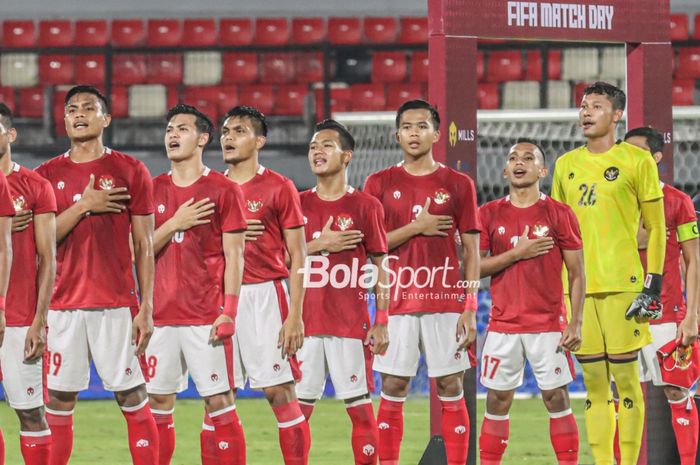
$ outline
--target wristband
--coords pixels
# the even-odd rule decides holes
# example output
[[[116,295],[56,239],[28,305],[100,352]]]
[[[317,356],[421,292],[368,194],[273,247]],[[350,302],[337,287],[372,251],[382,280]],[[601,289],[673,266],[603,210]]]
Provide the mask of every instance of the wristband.
[[[475,293],[467,293],[465,297],[464,307],[464,311],[467,311],[476,312],[478,308],[477,297]]]
[[[216,336],[220,339],[224,339],[232,337],[235,331],[235,323],[221,323],[217,328],[216,332]]]
[[[4,311],[5,310],[6,302],[6,297],[4,296],[0,296],[0,311]]]
[[[387,325],[388,323],[388,311],[386,310],[377,310],[375,314],[375,325]]]
[[[645,278],[644,285],[644,289],[645,293],[650,294],[660,295],[662,288],[662,275],[653,273],[648,273]]]
[[[239,297],[238,295],[228,295],[228,294],[224,296],[224,307],[223,314],[229,316],[235,323],[237,312]]]

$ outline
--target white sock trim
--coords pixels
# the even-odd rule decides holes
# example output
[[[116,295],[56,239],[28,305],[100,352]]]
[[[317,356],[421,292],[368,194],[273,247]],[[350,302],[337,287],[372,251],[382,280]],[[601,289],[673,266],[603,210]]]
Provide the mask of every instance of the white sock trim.
[[[74,412],[74,409],[67,411],[54,410],[47,407],[45,407],[46,414],[47,413],[57,416],[72,416]]]
[[[359,399],[359,400],[349,403],[345,404],[346,409],[348,409],[362,405],[370,404],[372,403],[371,399]]]
[[[47,430],[39,431],[20,431],[20,436],[25,437],[42,437],[49,436],[51,435],[51,431],[52,430],[48,429]]]
[[[453,397],[438,396],[438,398],[440,401],[451,402],[458,401],[464,398],[463,392],[458,395]]]
[[[128,413],[135,412],[143,408],[148,405],[149,399],[146,399],[139,404],[135,406],[124,406],[120,407],[123,412]]]
[[[498,415],[490,414],[486,412],[484,415],[485,418],[494,421],[504,421],[509,420],[509,415]]]
[[[236,410],[236,408],[235,404],[233,405],[225,408],[208,414],[210,418],[214,418],[230,412]]]
[[[315,402],[307,402],[300,400],[298,400],[298,403],[302,405],[313,406],[315,406]]]
[[[172,415],[174,412],[174,407],[173,409],[167,410],[165,410],[151,409],[152,414],[155,415]]]
[[[388,395],[383,392],[381,392],[380,397],[386,400],[394,402],[398,402],[402,403],[406,401],[406,397],[396,397]]]
[[[202,423],[202,430],[209,431],[215,431],[215,427],[213,425],[209,425],[204,423]]]
[[[680,400],[676,401],[668,400],[668,403],[671,404],[680,404],[688,402],[689,396],[687,395]]]
[[[301,416],[293,420],[286,422],[278,422],[278,428],[281,429],[289,428],[297,425],[302,423],[306,421],[306,419],[302,414]]]
[[[568,409],[563,411],[557,412],[548,412],[551,419],[556,419],[565,417],[572,414],[572,409],[570,408]]]

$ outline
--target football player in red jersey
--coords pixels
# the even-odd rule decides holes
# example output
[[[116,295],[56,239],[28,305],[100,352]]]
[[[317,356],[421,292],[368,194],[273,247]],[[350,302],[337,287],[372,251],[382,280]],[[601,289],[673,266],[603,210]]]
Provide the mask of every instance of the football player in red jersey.
[[[509,183],[509,196],[484,204],[479,210],[483,229],[481,236],[481,277],[491,276],[492,305],[488,330],[482,351],[481,384],[488,388],[486,410],[479,441],[481,464],[486,465],[500,465],[509,437],[509,412],[516,388],[522,385],[525,361],[530,363],[550,418],[550,437],[559,465],[577,465],[579,442],[577,425],[570,406],[567,386],[575,377],[570,351],[578,350],[581,342],[581,317],[585,284],[581,235],[578,222],[571,208],[541,193],[539,183],[547,174],[543,150],[534,140],[522,138],[509,149],[504,174]],[[572,308],[571,320],[566,324],[564,296],[561,277],[563,264],[567,269]]]
[[[226,115],[221,128],[220,141],[229,179],[239,185],[244,195],[245,213],[250,229],[246,234],[244,274],[236,323],[237,330],[234,337],[236,386],[244,386],[246,376],[252,388],[263,390],[277,418],[281,451],[286,465],[306,464],[308,459],[309,441],[309,428],[295,394],[294,381],[298,376],[298,366],[294,356],[303,343],[302,303],[304,298],[303,277],[299,270],[303,267],[306,253],[302,215],[298,192],[291,180],[261,165],[257,155],[266,142],[267,125],[264,115],[253,107],[239,106],[231,109]],[[285,263],[285,250],[289,253],[291,264],[289,271]],[[283,281],[289,277],[290,297]]]
[[[216,453],[221,464],[245,464],[245,443],[233,396],[233,356],[232,337],[243,268],[244,232],[247,226],[242,207],[242,192],[238,186],[203,164],[202,152],[211,139],[213,127],[208,117],[192,106],[179,104],[168,111],[165,144],[172,171],[154,178],[154,200],[156,204],[154,246],[156,257],[156,276],[154,288],[154,333],[147,351],[149,381],[147,385],[152,411],[158,426],[160,441],[160,465],[169,465],[175,446],[175,432],[173,418],[176,394],[186,388],[188,371],[192,377],[199,393],[204,399],[207,413],[213,423],[217,446]]]
[[[304,215],[307,247],[306,291],[304,305],[305,343],[297,354],[303,378],[295,388],[303,411],[308,421],[316,402],[323,394],[326,378],[330,374],[337,398],[344,400],[352,425],[352,448],[356,464],[377,464],[378,430],[369,393],[372,388],[371,355],[382,353],[388,348],[387,313],[388,300],[386,274],[383,267],[387,248],[383,208],[377,199],[346,184],[346,169],[352,158],[355,142],[352,136],[344,126],[330,119],[317,124],[309,147],[308,157],[312,172],[318,177],[316,187],[301,194],[301,204]],[[374,287],[377,305],[375,324],[370,326],[367,295]],[[368,258],[374,266],[376,283],[365,282]]]
[[[476,296],[479,274],[478,238],[481,227],[478,216],[474,183],[468,176],[436,162],[431,149],[440,136],[439,128],[440,118],[437,110],[424,100],[413,100],[405,103],[398,109],[396,118],[397,140],[405,156],[402,163],[370,175],[366,181],[364,191],[378,199],[384,208],[390,261],[390,279],[389,334],[391,342],[386,353],[375,357],[374,368],[382,374],[381,401],[377,418],[380,438],[379,457],[381,464],[398,465],[400,446],[403,434],[403,404],[408,393],[410,378],[416,374],[421,346],[425,353],[429,376],[437,380],[437,391],[442,407],[442,429],[449,465],[465,464],[467,459],[469,431],[469,420],[463,397],[463,374],[471,365],[466,349],[476,338]],[[462,258],[458,259],[456,242],[462,244]],[[464,268],[464,282],[459,269]]]
[[[668,184],[661,182],[667,231],[666,251],[661,296],[663,311],[661,319],[649,321],[653,343],[644,347],[640,351],[640,363],[643,372],[642,381],[651,381],[658,386],[662,386],[671,408],[672,424],[682,465],[695,465],[698,439],[698,413],[694,402],[688,399],[689,390],[664,383],[656,354],[657,350],[675,338],[683,347],[692,344],[698,334],[698,293],[700,289],[700,278],[698,274],[699,252],[699,239],[696,214],[692,200],[688,195]],[[661,132],[649,127],[639,127],[626,132],[625,141],[650,152],[658,165],[663,155],[664,140]],[[646,263],[647,234],[642,224],[638,238],[638,243],[643,262]],[[681,276],[680,258],[684,261],[685,275]],[[686,299],[684,298],[682,280],[685,284]]]
[[[66,465],[70,457],[73,441],[73,415],[78,393],[88,387],[90,358],[94,362],[106,390],[113,391],[127,422],[129,447],[134,465],[158,463],[158,433],[149,406],[144,380],[137,357],[144,353],[153,330],[152,314],[154,261],[153,252],[153,197],[151,177],[143,162],[103,145],[103,131],[111,122],[107,100],[95,87],[75,86],[67,93],[65,101],[65,124],[71,146],[69,150],[39,166],[36,171],[51,183],[57,201],[58,215],[56,219],[57,265],[56,281],[48,312],[50,366],[48,376],[49,398],[47,418],[53,437],[51,465]],[[140,311],[132,320],[129,307],[137,304],[137,289],[134,282],[130,246],[130,230],[133,237],[135,264],[140,300]]]

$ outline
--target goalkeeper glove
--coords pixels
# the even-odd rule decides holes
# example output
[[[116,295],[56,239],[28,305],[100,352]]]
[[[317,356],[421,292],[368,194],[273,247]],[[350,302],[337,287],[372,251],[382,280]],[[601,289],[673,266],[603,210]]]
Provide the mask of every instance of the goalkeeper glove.
[[[652,273],[648,273],[645,279],[643,290],[635,299],[630,306],[626,313],[626,318],[631,319],[636,317],[646,321],[647,319],[656,320],[661,319],[662,315],[661,291],[662,285],[662,275]]]

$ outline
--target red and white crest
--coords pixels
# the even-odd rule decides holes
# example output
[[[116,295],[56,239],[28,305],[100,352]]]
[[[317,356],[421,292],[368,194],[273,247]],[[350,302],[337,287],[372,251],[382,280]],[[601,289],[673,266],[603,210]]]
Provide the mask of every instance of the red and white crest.
[[[212,373],[210,377],[211,381],[213,382],[217,382],[219,378],[217,373]]]
[[[446,190],[442,188],[440,188],[435,192],[434,197],[434,202],[438,205],[442,205],[448,202],[450,198],[450,193]]]
[[[350,381],[353,383],[356,383],[358,381],[358,377],[354,374],[350,377]]]
[[[35,392],[34,388],[30,387],[29,386],[26,390],[27,395],[31,397],[32,396],[33,396]]]
[[[24,196],[20,195],[16,197],[13,197],[13,205],[16,212],[17,212],[21,211],[25,209],[26,202]]]
[[[539,238],[547,237],[549,232],[549,227],[545,225],[534,225],[533,230],[533,235]]]
[[[353,220],[349,215],[345,214],[339,214],[336,220],[336,226],[342,231],[344,231],[350,229],[353,225],[354,224]]]
[[[248,200],[246,201],[247,205],[247,208],[249,212],[254,213],[258,212],[262,207],[263,206],[263,202],[262,201],[258,199],[259,200]]]
[[[115,183],[114,178],[109,175],[101,175],[98,181],[98,184],[101,190],[110,190],[115,187]]]

